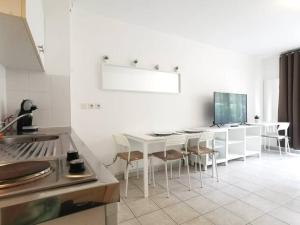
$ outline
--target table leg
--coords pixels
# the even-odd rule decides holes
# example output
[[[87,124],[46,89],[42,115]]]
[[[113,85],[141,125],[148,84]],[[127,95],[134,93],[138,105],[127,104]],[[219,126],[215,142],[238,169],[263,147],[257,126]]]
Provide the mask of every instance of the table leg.
[[[228,164],[228,160],[229,162],[228,158],[229,159],[228,141],[229,140],[228,131],[225,131],[225,155],[226,157],[225,166],[229,165]]]
[[[267,141],[268,141],[266,137],[264,139],[264,150],[266,151],[267,150],[266,145],[267,147]],[[268,134],[267,133],[267,128],[265,125],[263,128],[264,135]],[[269,148],[269,150],[270,150],[270,149]]]
[[[144,197],[147,198],[148,198],[148,144],[146,143],[144,143],[143,148],[143,153],[144,169]]]
[[[215,168],[214,159],[215,155],[212,154],[211,156],[213,157],[211,157],[212,161],[212,178],[216,177],[215,176]],[[215,150],[215,140],[213,140],[212,143],[212,149]],[[207,144],[208,146],[208,141]]]
[[[216,177],[215,176],[215,163],[214,165],[215,155],[213,154],[211,155],[212,165],[212,178]]]

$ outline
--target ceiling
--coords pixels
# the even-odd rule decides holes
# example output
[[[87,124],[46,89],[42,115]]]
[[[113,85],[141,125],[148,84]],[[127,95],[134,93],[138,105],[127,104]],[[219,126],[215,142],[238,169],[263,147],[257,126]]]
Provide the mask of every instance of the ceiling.
[[[75,5],[82,8],[129,23],[143,26],[163,32],[177,35],[223,48],[225,48],[251,55],[268,56],[282,52],[291,49],[300,47],[300,0],[76,0]]]

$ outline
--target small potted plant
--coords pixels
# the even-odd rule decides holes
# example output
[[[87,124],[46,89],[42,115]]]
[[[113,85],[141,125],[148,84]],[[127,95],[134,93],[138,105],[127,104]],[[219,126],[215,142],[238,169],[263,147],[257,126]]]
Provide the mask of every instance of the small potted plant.
[[[260,119],[258,115],[255,115],[254,120],[255,118],[255,123],[259,123],[259,119]]]

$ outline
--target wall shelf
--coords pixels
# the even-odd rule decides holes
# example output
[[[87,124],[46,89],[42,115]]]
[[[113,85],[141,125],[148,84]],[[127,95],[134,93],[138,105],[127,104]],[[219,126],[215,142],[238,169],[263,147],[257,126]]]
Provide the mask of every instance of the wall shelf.
[[[231,153],[229,153],[227,157],[227,160],[230,160],[242,158],[245,156],[243,155]]]
[[[229,140],[228,143],[230,145],[235,144],[239,144],[244,142],[244,140]]]
[[[261,138],[261,136],[255,135],[247,135],[246,138]]]
[[[262,153],[260,151],[254,150],[246,150],[245,153],[246,156],[260,155]]]

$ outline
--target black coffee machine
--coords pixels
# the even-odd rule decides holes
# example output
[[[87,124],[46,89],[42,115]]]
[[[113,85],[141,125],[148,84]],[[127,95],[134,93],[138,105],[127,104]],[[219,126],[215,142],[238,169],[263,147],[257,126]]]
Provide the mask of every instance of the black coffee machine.
[[[25,132],[34,132],[38,130],[38,127],[34,126],[32,126],[32,115],[28,115],[30,116],[25,116],[21,118],[17,121],[17,133],[20,134],[21,134]],[[22,115],[31,113],[38,108],[34,105],[31,99],[26,99],[22,101],[19,114],[18,115],[18,116],[22,116]]]

